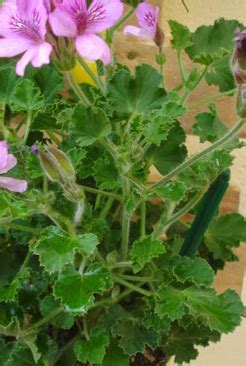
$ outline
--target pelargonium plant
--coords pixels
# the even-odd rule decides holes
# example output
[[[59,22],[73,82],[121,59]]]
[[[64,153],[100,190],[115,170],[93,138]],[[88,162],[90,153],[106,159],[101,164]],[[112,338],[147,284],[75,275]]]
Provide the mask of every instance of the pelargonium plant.
[[[159,10],[146,1],[125,1],[136,9],[130,9],[120,0],[5,0],[0,9],[0,221],[0,366],[67,366],[84,365],[119,366],[166,365],[174,356],[176,363],[188,362],[198,356],[197,346],[204,346],[220,340],[222,334],[230,333],[240,324],[244,309],[238,295],[231,289],[217,295],[213,285],[215,274],[226,262],[237,260],[233,250],[246,238],[246,221],[238,212],[220,216],[219,206],[230,181],[230,167],[233,161],[233,150],[244,146],[237,136],[245,124],[246,56],[246,33],[239,21],[219,19],[214,25],[202,26],[192,33],[184,26],[173,20],[169,22],[172,36],[171,45],[176,53],[180,70],[180,81],[173,89],[167,87],[162,71],[165,67],[165,48],[164,35],[158,22]],[[117,56],[112,51],[114,36],[119,27],[123,27],[122,37],[132,37],[137,46],[145,37],[156,46],[156,68],[143,64],[132,70],[117,63]],[[231,130],[220,119],[214,102],[222,96],[232,97],[236,92],[237,98],[238,121]],[[196,154],[187,155],[186,134],[180,121],[191,111],[195,112],[198,106],[204,111],[196,114],[192,131],[206,147]],[[202,81],[219,88],[219,92],[191,104],[188,99]],[[89,77],[90,83],[77,83],[75,66]],[[148,176],[154,167],[160,174],[160,179],[151,183]],[[137,23],[125,22],[135,11]],[[183,56],[191,59],[191,67],[184,66]]]

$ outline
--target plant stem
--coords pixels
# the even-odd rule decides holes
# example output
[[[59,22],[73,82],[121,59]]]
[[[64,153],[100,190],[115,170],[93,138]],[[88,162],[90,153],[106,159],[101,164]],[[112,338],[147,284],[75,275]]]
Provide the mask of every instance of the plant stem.
[[[165,233],[165,229],[166,223],[169,219],[175,209],[176,206],[175,203],[171,202],[169,205],[168,209],[162,214],[160,219],[155,229],[154,230],[152,235],[154,239],[159,239],[161,235]]]
[[[90,68],[86,62],[82,58],[78,56],[78,60],[80,64],[84,69],[89,76],[101,91],[104,96],[106,92],[105,87],[105,86],[102,82],[99,76],[94,74],[94,73]]]
[[[152,189],[158,188],[164,185],[184,170],[200,160],[218,149],[224,147],[240,130],[245,124],[246,120],[242,119],[237,123],[235,127],[228,131],[223,137],[218,140],[212,145],[201,151],[197,154],[188,159],[178,166],[152,186],[151,190]]]
[[[83,317],[83,326],[85,339],[88,341],[90,340],[90,336],[89,335],[87,323],[86,317]]]
[[[5,116],[6,106],[6,102],[4,101],[0,101],[0,132],[2,136],[3,136],[6,141],[7,139],[7,133],[5,125]]]
[[[126,281],[120,277],[115,275],[113,275],[113,280],[118,283],[128,288],[145,296],[149,296],[148,297],[153,295],[152,292],[149,291],[141,288]]]
[[[185,83],[186,79],[186,73],[184,69],[184,67],[181,56],[181,51],[180,49],[177,53],[178,64],[180,72],[180,73],[183,83]]]
[[[107,216],[113,204],[114,200],[114,198],[110,197],[109,197],[100,214],[99,217],[104,220]]]
[[[93,188],[82,185],[78,185],[84,189],[84,191],[85,191],[96,194],[100,194],[106,196],[111,197],[115,199],[120,201],[122,200],[121,196],[114,193],[101,190],[100,190]]]
[[[74,92],[77,96],[80,101],[81,101],[83,105],[87,107],[91,106],[91,102],[89,100],[83,92],[81,88],[75,81],[70,71],[64,73],[65,75],[65,77],[69,85]]]
[[[35,323],[30,327],[26,330],[24,331],[24,335],[26,335],[36,330],[47,323],[52,319],[56,317],[58,315],[63,311],[63,308],[57,308],[46,316],[42,318],[42,319]]]
[[[32,118],[33,114],[32,110],[28,110],[27,113],[27,121],[26,128],[23,140],[23,142],[25,145],[27,141],[29,136],[31,126],[32,122]]]
[[[204,195],[207,190],[208,187],[206,186],[203,190],[199,191],[186,205],[176,213],[166,222],[164,230],[166,229],[166,230],[174,223],[182,217],[187,213],[189,212],[194,208]]]
[[[205,104],[206,104],[215,100],[219,99],[224,96],[233,96],[237,89],[232,89],[232,90],[221,93],[217,93],[207,98],[201,100],[195,103],[191,104],[188,106],[186,107],[189,109],[193,109]]]
[[[135,276],[127,275],[122,275],[124,274],[120,275],[121,278],[127,280],[131,281],[144,282],[152,281],[153,279],[154,278],[148,277]]]
[[[124,203],[122,211],[122,240],[121,249],[122,259],[123,261],[127,258],[128,252],[129,239],[130,231],[130,224],[131,218],[129,214],[127,209],[126,200],[128,196],[130,190],[130,186],[129,182],[127,178],[123,177],[122,182],[123,186],[122,186],[124,197]]]
[[[124,261],[126,262],[121,262],[115,263],[112,267],[112,269],[118,268],[122,268],[131,267],[132,265],[132,261]]]
[[[134,12],[135,11],[133,7],[132,9],[123,16],[111,29],[112,32],[115,32],[121,25],[125,23],[125,22]]]
[[[1,223],[0,221],[0,226],[6,227],[8,229],[16,230],[20,231],[29,232],[35,234],[39,234],[41,231],[42,230],[30,227],[24,225],[8,223]]]
[[[141,204],[140,208],[141,212],[141,228],[140,232],[141,234],[141,238],[145,237],[146,233],[146,203],[144,200]]]

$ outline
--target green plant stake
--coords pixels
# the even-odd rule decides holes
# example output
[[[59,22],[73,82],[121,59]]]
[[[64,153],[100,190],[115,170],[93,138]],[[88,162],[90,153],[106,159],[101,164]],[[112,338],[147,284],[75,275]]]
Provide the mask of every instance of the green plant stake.
[[[180,256],[186,256],[193,257],[199,249],[205,233],[213,219],[227,190],[229,186],[230,178],[230,171],[231,170],[227,169],[211,184],[208,190],[204,196],[199,206],[197,213],[189,231],[186,236],[180,252]]]

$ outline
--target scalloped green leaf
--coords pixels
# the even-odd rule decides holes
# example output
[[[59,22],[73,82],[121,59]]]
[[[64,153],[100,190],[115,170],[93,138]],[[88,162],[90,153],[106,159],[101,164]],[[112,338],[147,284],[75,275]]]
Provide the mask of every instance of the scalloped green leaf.
[[[74,346],[74,350],[78,361],[83,362],[81,363],[88,362],[94,364],[101,364],[105,355],[106,351],[106,347],[108,346],[109,342],[109,337],[105,329],[103,328],[99,328],[101,329],[94,329],[90,334],[90,338],[88,341],[84,340],[79,340],[75,342]]]
[[[140,271],[144,267],[146,263],[150,262],[152,258],[155,258],[161,255],[161,254],[165,253],[166,249],[164,243],[158,240],[154,240],[151,235],[145,237],[134,242],[131,249],[130,254],[130,256],[133,262],[133,268],[135,273]]]
[[[146,64],[136,67],[134,76],[132,76],[129,70],[125,68],[117,71],[110,81],[108,87],[109,101],[110,101],[115,112],[116,112],[121,116],[125,116],[131,114],[146,114],[154,109],[160,108],[165,98],[166,92],[162,89],[160,87],[162,79],[161,75],[153,68]]]
[[[46,269],[49,273],[59,272],[63,269],[65,265],[73,263],[76,252],[79,252],[87,256],[93,254],[98,244],[98,240],[95,234],[83,234],[76,236],[72,237],[64,231],[58,227],[50,226],[43,231],[41,235],[34,248],[34,253],[38,255],[40,259],[40,262]]]
[[[69,127],[71,133],[77,140],[80,146],[88,146],[100,139],[108,136],[111,132],[111,126],[107,117],[105,113],[102,109],[96,108],[85,108],[82,104],[78,104],[74,109],[72,113],[71,120]]]

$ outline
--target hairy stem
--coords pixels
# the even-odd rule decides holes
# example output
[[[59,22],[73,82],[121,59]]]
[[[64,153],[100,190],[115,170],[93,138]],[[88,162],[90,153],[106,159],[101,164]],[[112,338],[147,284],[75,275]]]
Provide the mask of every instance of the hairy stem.
[[[84,69],[89,76],[101,91],[104,96],[106,92],[106,90],[105,86],[99,76],[94,73],[90,68],[86,62],[80,57],[78,57],[78,60],[80,64]]]
[[[25,145],[27,141],[29,136],[31,127],[33,114],[32,110],[28,110],[27,113],[27,120],[25,133],[23,138],[23,142]]]
[[[122,211],[122,240],[121,249],[122,259],[123,261],[127,258],[128,252],[129,239],[130,231],[130,224],[131,218],[128,212],[126,200],[130,191],[130,186],[129,182],[127,178],[123,177],[122,181],[123,187],[122,185],[124,197],[124,203]]]
[[[145,238],[146,232],[146,203],[144,200],[141,204],[140,208],[141,212],[141,226],[140,231],[142,239],[144,236]]]
[[[91,104],[89,100],[83,92],[79,85],[76,83],[71,73],[72,72],[65,72],[65,77],[70,87],[74,92],[77,96],[80,101],[81,101],[83,105],[87,107],[91,106]]]
[[[89,187],[82,185],[78,185],[83,188],[86,193],[86,191],[88,192],[96,194],[100,194],[105,196],[114,198],[115,199],[120,201],[122,200],[121,196],[114,193],[96,189],[91,187]]]
[[[187,108],[190,109],[194,109],[203,105],[221,98],[225,96],[233,96],[237,89],[232,89],[232,90],[221,93],[217,93],[201,100],[192,104],[188,105]]]
[[[132,284],[127,281],[126,281],[120,277],[115,275],[113,275],[113,280],[118,283],[128,288],[145,296],[149,296],[148,297],[153,295],[152,292],[149,291],[137,286]]]
[[[192,165],[205,157],[215,151],[225,146],[240,130],[245,124],[246,120],[244,119],[243,119],[238,122],[236,126],[227,132],[223,137],[218,140],[212,145],[205,149],[199,152],[198,154],[194,155],[189,159],[185,161],[174,169],[163,178],[161,179],[156,183],[152,186],[152,189],[158,188],[164,185],[170,181],[173,178]]]
[[[0,134],[5,138],[3,139],[7,140],[7,131],[5,125],[5,119],[6,103],[4,101],[0,101]]]

